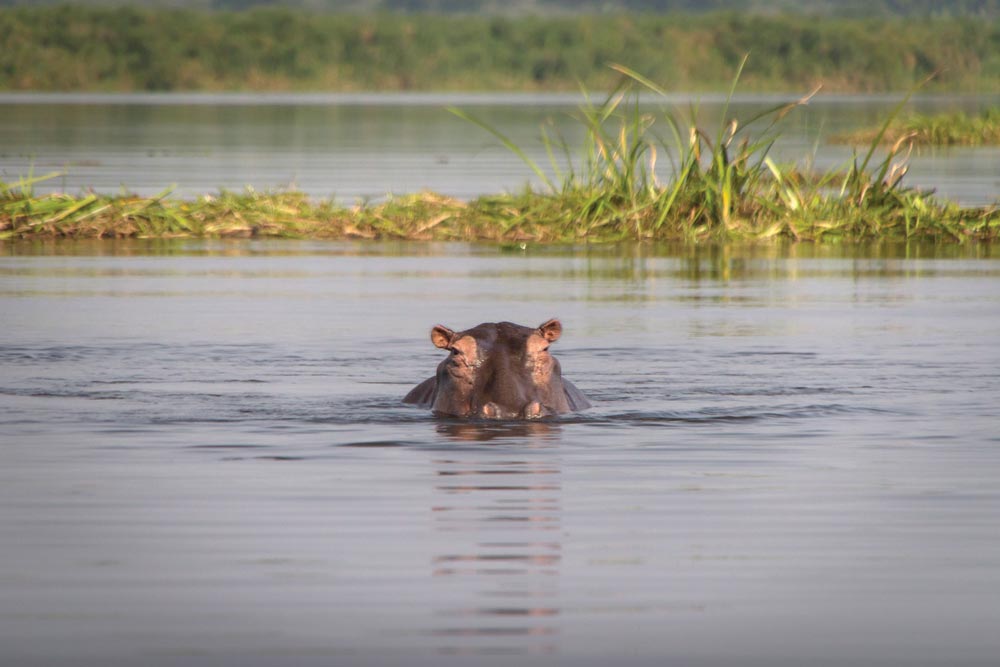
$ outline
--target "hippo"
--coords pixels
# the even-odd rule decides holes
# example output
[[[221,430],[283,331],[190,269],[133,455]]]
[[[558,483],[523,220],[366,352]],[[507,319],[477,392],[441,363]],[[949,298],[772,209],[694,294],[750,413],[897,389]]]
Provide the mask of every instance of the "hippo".
[[[580,390],[562,376],[559,362],[548,352],[550,344],[559,339],[562,333],[562,326],[558,319],[551,319],[534,328],[507,322],[481,324],[465,331],[455,332],[445,326],[437,325],[431,331],[431,341],[436,347],[450,351],[450,355],[438,365],[436,376],[427,379],[415,387],[403,398],[402,402],[430,408],[436,416],[514,420],[531,419],[590,408],[590,403]]]

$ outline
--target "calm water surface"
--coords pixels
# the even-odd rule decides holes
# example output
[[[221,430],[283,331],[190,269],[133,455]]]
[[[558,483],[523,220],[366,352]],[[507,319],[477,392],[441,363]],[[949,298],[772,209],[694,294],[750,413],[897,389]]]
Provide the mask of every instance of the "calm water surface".
[[[0,180],[15,181],[29,173],[66,172],[62,177],[38,185],[38,190],[118,192],[121,188],[152,196],[175,184],[175,195],[190,197],[225,189],[242,190],[249,185],[261,190],[295,187],[317,197],[336,197],[346,202],[428,189],[463,198],[520,189],[530,179],[530,169],[483,130],[444,111],[449,104],[469,110],[503,131],[543,166],[549,163],[538,137],[543,122],[562,133],[573,148],[580,146],[579,123],[571,118],[580,100],[576,96],[554,95],[371,94],[367,95],[237,95],[159,94],[116,95],[0,93]],[[879,125],[899,101],[899,97],[819,95],[784,119],[774,157],[825,170],[843,166],[852,156],[851,148],[827,143],[830,134]],[[1000,200],[1000,147],[925,149],[913,156],[907,182],[967,205],[982,205]],[[717,95],[677,95],[661,106],[686,120],[695,105],[699,125],[714,134],[720,123],[724,99]],[[975,114],[985,107],[1000,105],[1000,94],[969,96],[923,96],[909,106],[925,113],[960,110]],[[801,95],[771,96],[738,96],[728,117],[745,119]],[[670,178],[670,161],[662,154],[657,164],[662,178]],[[658,130],[669,137],[669,129],[661,122]],[[750,128],[755,138],[765,128]]]
[[[0,659],[10,665],[820,665],[995,665],[1000,649],[1000,264],[993,248],[558,248],[509,252],[491,246],[187,241],[0,246],[0,536]],[[565,374],[593,399],[593,409],[553,421],[490,424],[439,420],[398,400],[439,361],[427,333],[435,322],[461,328],[492,320],[538,323],[560,316],[566,331],[557,345]]]

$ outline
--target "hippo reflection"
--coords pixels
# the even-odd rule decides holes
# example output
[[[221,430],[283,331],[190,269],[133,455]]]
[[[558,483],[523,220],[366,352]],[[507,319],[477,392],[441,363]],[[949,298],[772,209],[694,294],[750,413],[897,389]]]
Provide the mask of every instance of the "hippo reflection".
[[[405,396],[403,402],[431,408],[436,415],[498,419],[528,419],[590,408],[590,402],[574,385],[561,376],[560,363],[548,353],[549,345],[561,337],[562,325],[557,319],[550,319],[535,329],[507,322],[481,324],[468,330],[457,332],[440,325],[433,327],[430,338],[436,347],[450,351],[450,356],[439,364],[436,375],[419,384]]]

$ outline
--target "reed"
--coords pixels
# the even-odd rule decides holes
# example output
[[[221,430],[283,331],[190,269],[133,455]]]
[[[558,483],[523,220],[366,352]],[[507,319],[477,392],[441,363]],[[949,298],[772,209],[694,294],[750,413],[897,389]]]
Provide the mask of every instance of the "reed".
[[[459,110],[451,111],[487,129],[524,159],[545,184],[555,211],[572,211],[572,226],[554,215],[558,228],[578,238],[681,239],[695,241],[784,236],[800,240],[838,239],[855,240],[887,238],[953,240],[995,240],[1000,229],[1000,210],[996,206],[965,209],[904,185],[909,145],[899,138],[875,159],[902,109],[919,86],[906,95],[871,138],[864,153],[856,156],[844,167],[820,174],[804,173],[793,165],[779,165],[769,156],[783,118],[811,99],[818,89],[800,99],[768,109],[741,124],[727,119],[728,99],[720,127],[710,133],[696,126],[694,109],[688,124],[664,107],[654,113],[639,105],[639,92],[650,92],[666,100],[669,94],[652,81],[621,65],[614,67],[623,77],[619,86],[600,105],[584,104],[578,116],[586,131],[581,154],[585,156],[583,169],[575,170],[566,144],[542,134],[556,182],[497,130]],[[657,181],[656,165],[659,158],[672,161],[672,180],[662,184]],[[728,100],[732,97],[746,62],[744,58],[732,83]],[[552,157],[559,154],[567,156],[561,166]]]
[[[232,236],[446,240],[514,242],[602,242],[622,240],[681,240],[691,242],[784,238],[813,241],[881,240],[994,241],[1000,238],[1000,206],[964,208],[904,185],[908,147],[903,139],[881,148],[906,99],[898,105],[866,147],[843,167],[815,175],[769,157],[781,120],[813,95],[768,110],[742,123],[725,120],[711,133],[663,108],[652,111],[640,94],[666,97],[666,91],[628,67],[614,66],[621,77],[618,86],[599,103],[588,99],[575,114],[585,131],[584,145],[575,150],[555,131],[543,128],[542,140],[549,164],[539,164],[496,128],[457,108],[452,112],[486,129],[524,160],[543,188],[485,196],[466,202],[432,193],[421,193],[348,207],[329,201],[315,201],[298,192],[225,192],[188,201],[172,198],[169,189],[153,197],[50,194],[36,195],[34,184],[59,174],[31,175],[13,184],[0,184],[0,240],[37,237],[227,237]],[[671,178],[661,181],[656,167],[660,160],[671,162]]]

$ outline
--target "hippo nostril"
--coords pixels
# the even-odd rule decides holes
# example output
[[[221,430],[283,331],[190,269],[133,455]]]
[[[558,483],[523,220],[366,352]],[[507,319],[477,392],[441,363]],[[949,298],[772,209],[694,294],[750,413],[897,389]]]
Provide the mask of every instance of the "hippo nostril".
[[[537,418],[543,416],[543,408],[540,402],[534,401],[529,403],[524,407],[523,414],[524,418]]]

